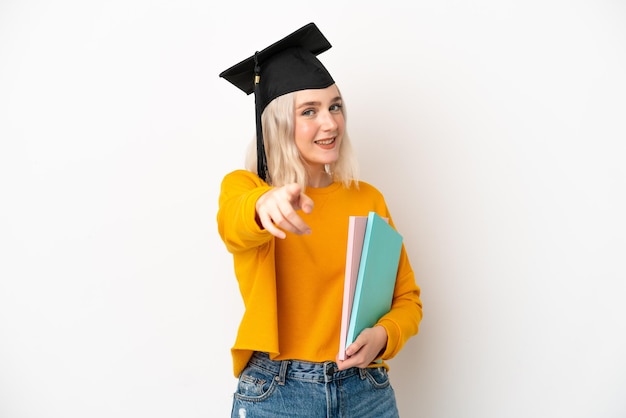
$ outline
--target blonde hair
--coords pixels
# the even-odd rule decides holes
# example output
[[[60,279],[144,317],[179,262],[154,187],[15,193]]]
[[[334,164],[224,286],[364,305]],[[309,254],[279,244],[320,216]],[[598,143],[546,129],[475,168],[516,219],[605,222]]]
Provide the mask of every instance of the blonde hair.
[[[301,157],[295,142],[294,131],[294,113],[295,93],[288,93],[278,97],[268,104],[261,117],[269,177],[268,183],[274,186],[280,186],[291,183],[297,183],[306,189],[308,177],[305,162]],[[353,184],[358,188],[358,166],[353,148],[348,133],[344,131],[338,160],[327,168],[327,172],[335,182],[341,182],[347,189]],[[256,173],[257,169],[257,158],[256,139],[252,140],[246,155],[246,169]],[[346,118],[345,103],[342,110],[345,119]]]

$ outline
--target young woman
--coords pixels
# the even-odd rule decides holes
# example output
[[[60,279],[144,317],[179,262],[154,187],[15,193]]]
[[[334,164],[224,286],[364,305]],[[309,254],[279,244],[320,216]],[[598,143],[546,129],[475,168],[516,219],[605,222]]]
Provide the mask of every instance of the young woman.
[[[383,196],[375,187],[358,179],[355,159],[347,133],[344,100],[335,82],[316,56],[331,46],[314,24],[309,24],[260,52],[219,74],[248,94],[254,92],[257,116],[257,137],[245,170],[236,170],[226,175],[222,181],[217,220],[219,232],[229,252],[233,254],[235,272],[245,308],[232,352],[234,373],[239,379],[233,403],[232,418],[272,417],[398,417],[395,396],[388,377],[386,360],[395,356],[411,336],[417,334],[422,315],[421,295],[403,245],[401,253],[391,309],[372,328],[366,328],[346,350],[346,360],[338,359],[349,215],[366,216],[371,210],[393,222]]]

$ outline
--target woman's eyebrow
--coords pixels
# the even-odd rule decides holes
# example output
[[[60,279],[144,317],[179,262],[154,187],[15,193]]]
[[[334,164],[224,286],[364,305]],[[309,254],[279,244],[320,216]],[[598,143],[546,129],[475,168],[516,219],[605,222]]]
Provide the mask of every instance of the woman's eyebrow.
[[[319,101],[307,101],[309,102],[304,102],[297,105],[296,109],[299,109],[303,107],[312,106],[321,106],[321,102]],[[342,100],[341,96],[337,96],[330,101],[333,103],[335,103]]]
[[[310,102],[305,102],[298,104],[296,108],[299,109],[303,107],[312,106],[321,106],[321,102],[317,101],[308,101]]]

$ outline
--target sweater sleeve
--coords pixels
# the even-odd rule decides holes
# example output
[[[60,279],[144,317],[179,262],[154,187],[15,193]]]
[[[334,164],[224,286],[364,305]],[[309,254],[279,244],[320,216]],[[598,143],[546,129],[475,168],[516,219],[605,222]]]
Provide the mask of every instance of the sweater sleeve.
[[[417,334],[422,317],[422,302],[420,298],[421,291],[416,282],[413,270],[404,245],[402,245],[392,304],[390,311],[379,320],[377,325],[381,325],[386,329],[388,337],[387,345],[381,356],[382,360],[388,360],[396,356],[403,347],[409,338]],[[389,214],[390,223],[393,227],[393,222]]]
[[[218,231],[229,252],[236,253],[260,246],[272,240],[272,235],[260,227],[255,220],[256,212],[255,205],[259,197],[272,188],[252,173],[242,170],[237,170],[226,175],[222,180],[217,217]]]

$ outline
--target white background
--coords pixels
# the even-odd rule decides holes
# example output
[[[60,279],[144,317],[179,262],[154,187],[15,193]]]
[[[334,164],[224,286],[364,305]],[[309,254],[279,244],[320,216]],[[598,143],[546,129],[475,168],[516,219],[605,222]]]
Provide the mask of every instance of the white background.
[[[0,0],[0,416],[4,418],[228,417],[234,383],[229,352],[242,309],[230,258],[219,239],[215,219],[219,186],[223,174],[242,165],[244,151],[254,132],[253,100],[217,76],[222,70],[314,20],[334,46],[320,57],[338,82],[347,103],[349,128],[361,161],[363,178],[383,190],[406,244],[423,293],[424,315],[421,331],[390,364],[402,417],[451,418],[553,417],[616,418],[626,417],[626,266],[626,168],[626,5],[618,0],[435,1],[335,2],[240,2],[117,0],[104,2]]]

